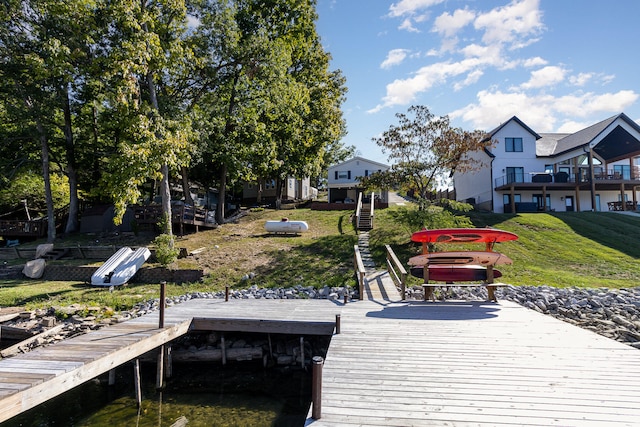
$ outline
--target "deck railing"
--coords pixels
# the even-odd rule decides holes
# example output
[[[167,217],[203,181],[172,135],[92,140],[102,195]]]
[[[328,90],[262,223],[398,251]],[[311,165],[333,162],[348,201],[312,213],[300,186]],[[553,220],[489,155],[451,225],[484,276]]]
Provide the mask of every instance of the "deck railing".
[[[575,174],[569,174],[565,172],[551,173],[522,173],[518,172],[508,174],[494,179],[495,187],[499,187],[510,184],[529,183],[583,183],[590,182],[589,176],[581,173]],[[636,171],[632,177],[630,170],[619,171],[619,170],[610,169],[608,170],[599,170],[594,173],[594,181],[620,180],[625,181],[640,181],[640,171]]]
[[[359,296],[360,300],[364,300],[364,289],[365,277],[366,273],[358,245],[354,245],[354,268],[358,284],[359,292]]]
[[[400,262],[392,249],[389,245],[385,245],[386,251],[387,251],[386,262],[388,269],[390,275],[396,286],[400,287],[401,292],[402,300],[405,300],[406,281],[407,273],[406,269],[404,267]]]

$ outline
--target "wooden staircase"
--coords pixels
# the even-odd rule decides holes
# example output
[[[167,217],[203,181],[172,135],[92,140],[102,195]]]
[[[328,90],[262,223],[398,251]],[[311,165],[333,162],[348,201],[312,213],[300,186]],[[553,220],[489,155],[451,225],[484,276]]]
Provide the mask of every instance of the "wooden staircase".
[[[370,213],[370,204],[362,204],[362,208],[359,215],[358,220],[357,229],[361,231],[368,231],[373,228],[373,224],[372,219]]]

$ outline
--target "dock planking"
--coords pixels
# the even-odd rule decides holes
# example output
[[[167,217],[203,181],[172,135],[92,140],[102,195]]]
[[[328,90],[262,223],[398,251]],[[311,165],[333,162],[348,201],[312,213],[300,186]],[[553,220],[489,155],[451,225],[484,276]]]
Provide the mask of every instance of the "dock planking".
[[[47,347],[39,348],[27,353],[0,360],[0,423],[138,357],[185,334],[191,330],[230,330],[244,332],[250,331],[307,334],[331,334],[335,325],[335,316],[342,310],[340,306],[326,300],[232,300],[228,302],[222,300],[194,299],[169,308],[165,311],[164,328],[158,328],[159,316],[157,311],[134,319],[77,336]]]
[[[379,290],[369,291],[369,299],[346,304],[322,300],[218,300],[196,299],[166,309],[164,328],[158,328],[157,312],[69,339],[51,346],[0,361],[0,421],[5,420],[174,339],[191,330],[224,330],[302,334],[325,334],[334,326],[336,314],[341,315],[341,334],[333,335],[324,366],[321,419],[313,420],[310,412],[305,424],[316,427],[343,425],[375,426],[502,425],[551,425],[574,426],[635,425],[640,417],[640,353],[633,348],[507,301],[496,303],[451,301],[433,303],[420,301],[403,302],[384,282],[386,277],[375,277]]]
[[[313,421],[310,410],[306,424],[313,427],[334,426],[433,426],[470,425],[503,426],[550,425],[573,426],[636,425],[640,415],[640,351],[631,347],[507,301],[497,303],[449,301],[445,302],[382,302],[375,300],[349,304],[342,311],[341,334],[333,336],[323,369],[321,418]]]

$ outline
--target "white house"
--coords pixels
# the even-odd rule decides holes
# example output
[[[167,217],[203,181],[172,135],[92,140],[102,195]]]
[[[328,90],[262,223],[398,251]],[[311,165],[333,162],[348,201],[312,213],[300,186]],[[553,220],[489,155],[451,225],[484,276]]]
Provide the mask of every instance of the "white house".
[[[473,157],[479,166],[469,172],[452,174],[457,200],[470,202],[478,208],[498,213],[545,211],[635,210],[637,206],[637,191],[640,187],[640,126],[623,113],[621,113],[574,133],[537,133],[515,116],[491,131],[486,140],[495,142],[492,146],[481,152],[474,153]]]
[[[282,196],[283,200],[311,200],[317,198],[317,189],[311,186],[309,177],[299,179],[292,177],[288,177],[282,184]],[[272,201],[276,199],[277,183],[277,179],[266,179],[259,182],[245,182],[243,185],[243,200],[245,203],[250,202],[255,202],[258,198],[259,191],[261,193],[259,198],[263,201]]]
[[[328,202],[333,203],[352,203],[358,199],[358,195],[362,190],[360,186],[360,177],[366,177],[375,172],[382,171],[387,171],[390,167],[387,165],[373,161],[358,156],[344,162],[332,166],[328,168],[328,180],[327,184],[328,190]],[[377,195],[383,203],[388,201],[388,192],[383,190]]]

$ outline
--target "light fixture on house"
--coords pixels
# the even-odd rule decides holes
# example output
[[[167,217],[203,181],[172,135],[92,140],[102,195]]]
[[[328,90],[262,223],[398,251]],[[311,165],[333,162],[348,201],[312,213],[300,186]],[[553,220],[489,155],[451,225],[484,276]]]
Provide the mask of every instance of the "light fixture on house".
[[[565,197],[563,196],[561,196],[560,199],[562,201],[564,201]]]

